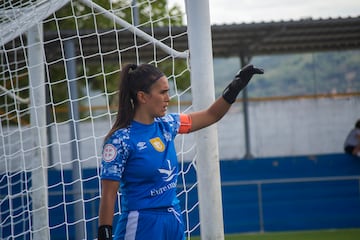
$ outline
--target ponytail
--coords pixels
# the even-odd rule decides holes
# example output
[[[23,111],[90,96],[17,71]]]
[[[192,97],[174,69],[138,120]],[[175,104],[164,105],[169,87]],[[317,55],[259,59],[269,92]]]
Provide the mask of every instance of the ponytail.
[[[113,134],[117,129],[128,127],[134,117],[136,108],[138,104],[137,97],[137,91],[143,91],[149,93],[152,85],[160,78],[165,75],[158,69],[150,64],[143,64],[139,65],[133,64],[128,64],[123,67],[120,77],[119,89],[118,110],[115,122],[105,138],[105,140]]]

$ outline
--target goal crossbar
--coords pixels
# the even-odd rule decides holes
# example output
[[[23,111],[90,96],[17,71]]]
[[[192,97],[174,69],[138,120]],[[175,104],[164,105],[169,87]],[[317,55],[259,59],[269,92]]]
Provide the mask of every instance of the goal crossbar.
[[[0,91],[2,91],[6,93],[6,95],[7,95],[21,103],[28,104],[30,103],[29,98],[22,98],[15,94],[13,91],[9,90],[1,85],[0,86]]]
[[[29,29],[34,26],[35,26],[68,3],[71,0],[49,0],[37,2],[30,6],[20,7],[16,9],[10,10],[0,10],[0,16],[3,23],[0,23],[0,29],[1,27],[0,36],[0,46],[4,45],[10,41],[21,35]]]
[[[112,12],[105,9],[92,1],[88,0],[79,0],[89,7],[96,10],[101,13],[106,17],[113,20],[120,25],[126,28],[130,31],[132,32],[139,37],[140,37],[149,42],[154,44],[171,56],[177,58],[182,58],[186,59],[188,56],[188,51],[180,52],[168,46],[140,29],[133,25],[122,19]]]
[[[0,34],[0,46],[3,45],[22,34],[28,29],[45,19],[51,14],[55,12],[69,2],[69,0],[48,0],[50,1],[41,2],[31,7],[23,7],[18,10],[20,11],[13,11],[5,10],[0,13],[2,15],[2,19],[10,19],[4,24],[2,24],[2,30]],[[188,51],[180,52],[168,46],[152,36],[141,30],[135,26],[122,19],[112,12],[89,0],[79,0],[85,5],[101,13],[106,17],[113,20],[117,23],[145,40],[154,44],[171,56],[177,58],[183,58],[185,59],[189,56]]]

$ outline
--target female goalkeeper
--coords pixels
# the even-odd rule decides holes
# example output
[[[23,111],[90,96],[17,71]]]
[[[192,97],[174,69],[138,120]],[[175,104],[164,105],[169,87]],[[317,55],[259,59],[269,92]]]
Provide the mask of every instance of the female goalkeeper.
[[[121,195],[121,214],[114,233],[114,239],[132,239],[181,240],[185,238],[183,221],[176,192],[178,165],[174,144],[174,139],[177,134],[193,132],[208,126],[218,121],[224,116],[239,93],[247,84],[254,74],[263,74],[262,70],[249,65],[242,69],[225,89],[221,97],[216,100],[208,109],[187,114],[166,114],[169,101],[169,86],[167,77],[157,68],[149,64],[136,65],[130,64],[123,67],[119,89],[119,96],[118,111],[115,123],[105,138],[102,155],[101,172],[101,195],[99,211],[99,217],[98,240],[105,240],[113,239],[112,227],[115,203],[120,186]]]

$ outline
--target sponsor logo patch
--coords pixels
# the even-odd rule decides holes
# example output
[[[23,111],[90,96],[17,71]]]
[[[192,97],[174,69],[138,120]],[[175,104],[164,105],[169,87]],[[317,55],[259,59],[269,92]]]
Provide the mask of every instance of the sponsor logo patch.
[[[161,169],[161,168],[157,170],[160,172],[160,173],[165,175],[164,177],[163,175],[163,180],[167,182],[171,181],[173,178],[177,176],[176,171],[175,172],[176,168],[175,167],[171,167],[171,161],[169,160],[167,160],[168,164],[168,168],[166,169],[167,168]]]

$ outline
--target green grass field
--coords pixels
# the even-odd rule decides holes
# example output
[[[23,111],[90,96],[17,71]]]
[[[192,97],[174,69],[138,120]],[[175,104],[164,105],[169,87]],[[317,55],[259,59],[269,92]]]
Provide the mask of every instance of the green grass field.
[[[225,236],[225,240],[360,240],[360,229],[337,229],[335,230],[331,230],[309,231],[287,232],[280,232],[249,234],[233,234]],[[190,238],[196,240],[200,240],[200,237]]]

